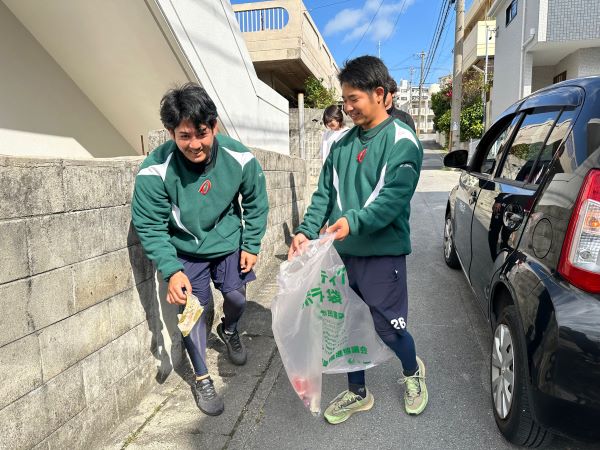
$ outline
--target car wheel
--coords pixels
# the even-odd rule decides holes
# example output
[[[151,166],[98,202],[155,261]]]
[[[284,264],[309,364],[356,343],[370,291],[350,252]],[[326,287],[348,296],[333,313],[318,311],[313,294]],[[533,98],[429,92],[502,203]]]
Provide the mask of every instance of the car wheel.
[[[492,343],[490,371],[491,375],[491,394],[495,420],[499,429],[506,439],[514,444],[527,447],[542,447],[551,442],[553,436],[550,432],[537,424],[532,417],[528,394],[527,371],[527,361],[524,344],[518,321],[516,306],[510,305],[503,310],[495,327]]]
[[[444,258],[447,265],[451,268],[456,269],[460,269],[460,263],[454,246],[453,229],[452,221],[450,216],[450,212],[448,212],[445,217],[444,236]]]

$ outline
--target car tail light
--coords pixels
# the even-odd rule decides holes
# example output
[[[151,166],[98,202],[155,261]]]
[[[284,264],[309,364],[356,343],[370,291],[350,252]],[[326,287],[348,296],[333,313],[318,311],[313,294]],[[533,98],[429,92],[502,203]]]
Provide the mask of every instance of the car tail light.
[[[600,170],[591,170],[585,178],[572,214],[563,246],[558,268],[559,272],[568,282],[585,291],[595,293],[600,293]]]

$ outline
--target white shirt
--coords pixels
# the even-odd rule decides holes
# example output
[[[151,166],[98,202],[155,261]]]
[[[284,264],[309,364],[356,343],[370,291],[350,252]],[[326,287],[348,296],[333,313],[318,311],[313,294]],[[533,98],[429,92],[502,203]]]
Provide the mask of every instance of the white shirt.
[[[349,129],[350,128],[344,127],[339,130],[332,130],[328,129],[324,132],[322,140],[320,149],[321,153],[322,161],[324,163],[330,151],[332,145],[344,136]]]

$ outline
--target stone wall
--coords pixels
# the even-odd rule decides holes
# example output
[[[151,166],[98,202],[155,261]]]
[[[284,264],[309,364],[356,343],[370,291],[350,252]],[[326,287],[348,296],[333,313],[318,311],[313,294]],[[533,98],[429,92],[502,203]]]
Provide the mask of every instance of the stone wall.
[[[163,301],[164,284],[157,279],[151,263],[146,259],[130,224],[130,202],[135,174],[141,158],[86,160],[35,159],[0,157],[0,234],[3,238],[0,254],[0,380],[0,448],[88,448],[119,423],[156,383],[169,382],[181,344],[174,317],[177,311]],[[265,172],[271,209],[258,273],[267,260],[285,252],[290,231],[299,223],[305,206],[306,163],[297,158],[256,150],[256,155]]]

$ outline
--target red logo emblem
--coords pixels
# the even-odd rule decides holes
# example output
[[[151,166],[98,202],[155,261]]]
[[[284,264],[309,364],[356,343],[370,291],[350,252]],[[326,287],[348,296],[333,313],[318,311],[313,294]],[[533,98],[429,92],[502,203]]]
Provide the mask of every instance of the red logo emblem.
[[[365,148],[357,155],[357,159],[358,163],[362,163],[366,154],[367,150],[367,148]]]
[[[201,186],[199,190],[199,191],[202,195],[206,195],[208,193],[212,186],[210,180],[205,180]]]

